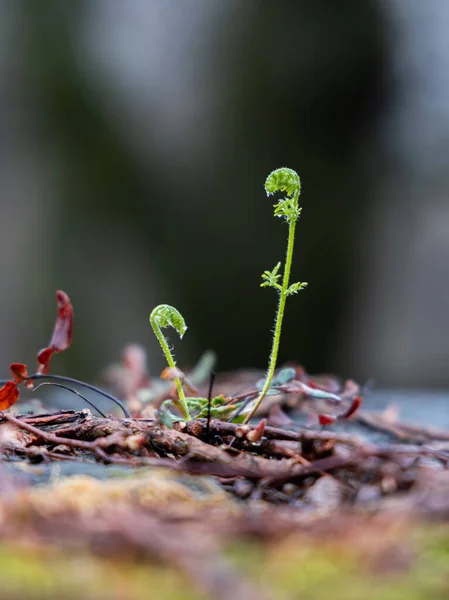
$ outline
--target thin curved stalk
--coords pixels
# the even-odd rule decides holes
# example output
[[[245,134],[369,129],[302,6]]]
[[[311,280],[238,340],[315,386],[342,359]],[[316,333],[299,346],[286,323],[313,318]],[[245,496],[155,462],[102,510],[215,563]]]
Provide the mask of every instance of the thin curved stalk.
[[[70,377],[54,375],[50,374],[41,374],[37,373],[27,377],[25,381],[33,380],[48,379],[55,381],[59,381],[73,384],[82,386],[103,396],[111,401],[117,405],[123,412],[126,418],[130,418],[130,413],[122,402],[112,395],[105,391],[100,389],[93,385]]]
[[[43,386],[51,386],[61,388],[74,394],[78,396],[86,402],[90,406],[100,414],[104,418],[108,418],[95,404],[82,394],[74,389],[59,383],[53,382],[42,382],[34,388],[34,392]]]

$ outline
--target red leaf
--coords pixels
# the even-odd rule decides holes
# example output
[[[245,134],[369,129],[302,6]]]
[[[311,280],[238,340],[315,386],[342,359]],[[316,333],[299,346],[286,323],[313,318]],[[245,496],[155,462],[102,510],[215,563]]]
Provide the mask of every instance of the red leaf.
[[[0,410],[5,410],[14,404],[18,400],[20,393],[16,383],[12,381],[8,381],[0,390]]]
[[[49,347],[51,347],[54,352],[60,352],[66,350],[70,345],[72,340],[73,322],[73,308],[69,298],[65,292],[60,290],[56,292],[58,313],[57,318]]]
[[[10,370],[12,374],[13,379],[15,383],[20,383],[27,379],[28,375],[27,368],[25,364],[17,363],[12,363],[10,366]]]
[[[48,373],[50,360],[53,353],[58,353],[67,349],[70,345],[72,340],[73,322],[74,318],[73,313],[73,308],[70,300],[65,292],[58,290],[56,294],[57,300],[57,317],[49,346],[38,353],[38,361],[41,366],[37,369],[39,373]]]
[[[38,369],[38,373],[47,373],[49,369],[50,361],[54,351],[51,347],[47,347],[38,352],[37,359],[40,366]]]
[[[341,415],[340,416],[339,418],[343,419],[347,419],[351,417],[359,408],[362,403],[362,396],[356,396],[353,401],[352,403],[345,413]]]
[[[324,426],[334,424],[337,420],[335,416],[323,414],[320,414],[318,417],[320,425]]]

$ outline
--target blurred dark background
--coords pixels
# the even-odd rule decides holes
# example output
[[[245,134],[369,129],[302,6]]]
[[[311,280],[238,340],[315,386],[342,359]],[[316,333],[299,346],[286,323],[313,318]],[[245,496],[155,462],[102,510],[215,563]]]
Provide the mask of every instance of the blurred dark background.
[[[260,289],[260,274],[284,257],[287,229],[272,216],[272,202],[264,195],[263,180],[272,169],[286,165],[300,172],[303,188],[292,279],[309,281],[309,289],[288,301],[279,362],[299,361],[312,372],[331,371],[363,381],[372,377],[380,385],[448,386],[449,328],[449,168],[449,4],[444,0],[343,0],[124,0],[6,0],[0,3],[0,251],[2,290],[0,297],[0,358],[5,376],[11,361],[34,363],[36,351],[47,344],[55,315],[55,289],[65,289],[75,306],[76,322],[72,349],[54,360],[54,370],[89,379],[118,356],[126,342],[140,342],[148,348],[152,373],[158,373],[164,364],[147,319],[155,303],[171,303],[181,311],[190,327],[182,343],[172,338],[179,363],[192,365],[206,348],[216,350],[219,370],[266,366],[277,299],[273,291]]]

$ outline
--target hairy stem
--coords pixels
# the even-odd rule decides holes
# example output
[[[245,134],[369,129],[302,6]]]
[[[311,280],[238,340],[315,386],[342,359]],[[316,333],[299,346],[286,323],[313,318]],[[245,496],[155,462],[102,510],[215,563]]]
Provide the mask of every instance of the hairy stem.
[[[167,342],[161,330],[158,316],[156,311],[153,311],[150,316],[150,321],[156,337],[160,344],[168,364],[171,368],[175,369],[176,365]],[[179,377],[174,379],[179,398],[179,401],[186,419],[190,420],[191,418],[185,397],[184,391]]]
[[[249,422],[265,397],[273,379],[276,366],[284,313],[290,276],[294,245],[294,240],[296,224],[296,219],[291,219],[289,223],[289,233],[285,265],[284,269],[282,287],[279,291],[279,300],[275,324],[275,328],[269,365],[266,377],[265,383],[251,410],[247,415],[243,423],[245,424]]]

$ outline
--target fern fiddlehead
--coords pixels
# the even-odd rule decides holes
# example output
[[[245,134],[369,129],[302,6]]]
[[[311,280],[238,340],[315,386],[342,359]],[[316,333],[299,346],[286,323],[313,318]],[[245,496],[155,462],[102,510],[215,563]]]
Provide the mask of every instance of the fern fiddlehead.
[[[163,304],[155,307],[151,313],[149,320],[156,336],[160,344],[168,364],[170,368],[175,368],[176,364],[167,342],[162,332],[162,328],[171,327],[176,330],[181,340],[187,329],[184,319],[177,309],[169,305]],[[190,414],[181,382],[179,378],[174,379],[178,394],[180,406],[181,406],[186,420],[190,420]]]
[[[281,265],[280,261],[272,271],[265,271],[262,276],[262,282],[261,287],[272,287],[278,292],[279,296],[272,347],[265,383],[251,410],[247,415],[244,421],[245,424],[251,419],[267,393],[270,387],[275,371],[279,347],[284,312],[287,297],[298,292],[308,285],[304,282],[299,282],[289,285],[289,281],[294,247],[295,226],[302,210],[299,206],[299,197],[301,190],[300,178],[294,170],[287,168],[279,168],[270,173],[265,182],[265,190],[268,196],[278,192],[285,192],[286,196],[274,205],[274,216],[284,218],[289,226],[289,230],[285,264],[281,283],[278,283],[282,276],[279,272]]]

